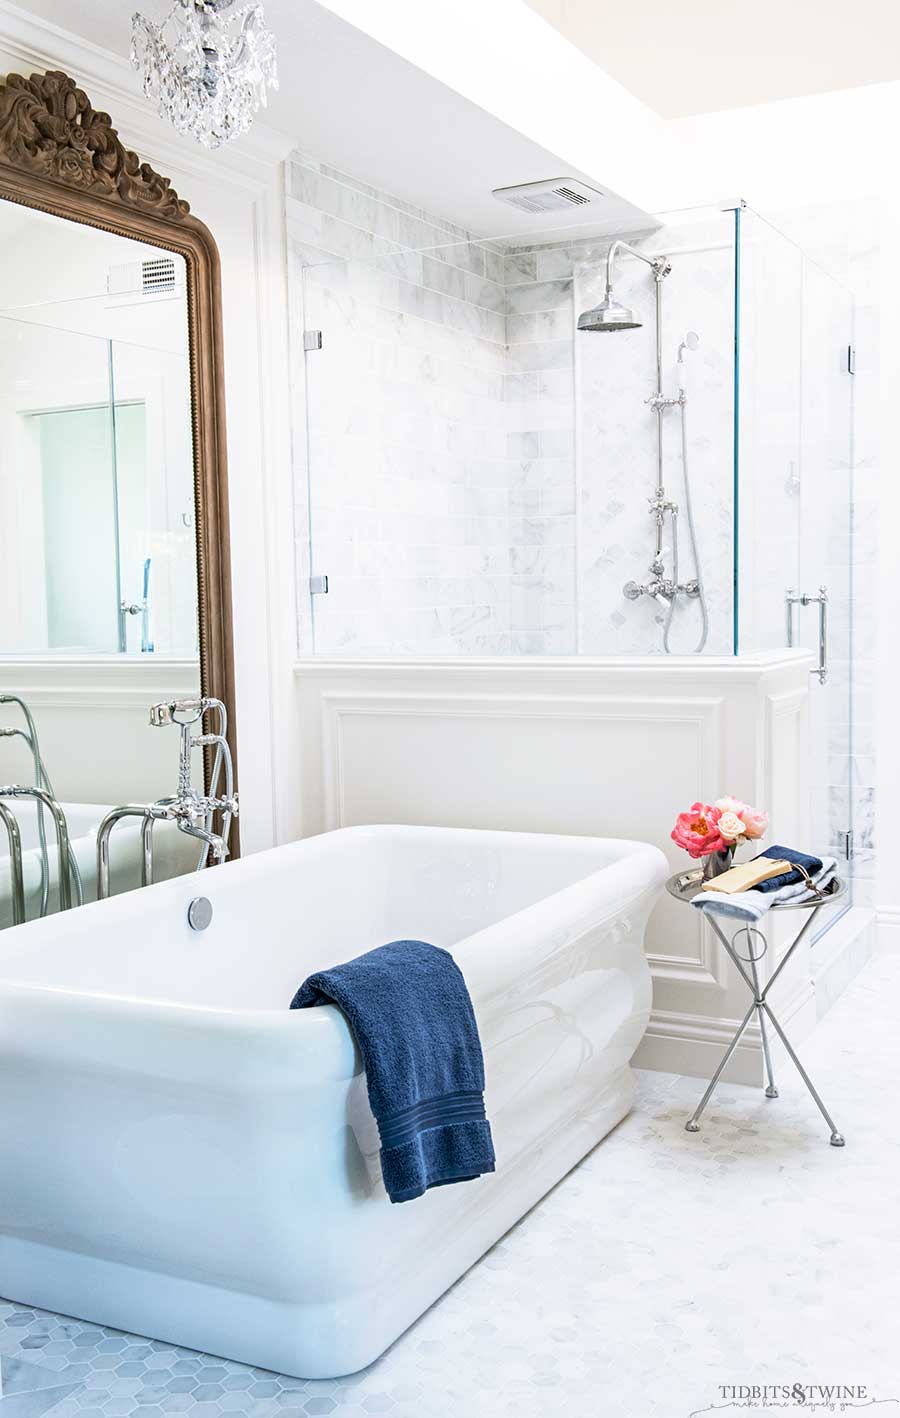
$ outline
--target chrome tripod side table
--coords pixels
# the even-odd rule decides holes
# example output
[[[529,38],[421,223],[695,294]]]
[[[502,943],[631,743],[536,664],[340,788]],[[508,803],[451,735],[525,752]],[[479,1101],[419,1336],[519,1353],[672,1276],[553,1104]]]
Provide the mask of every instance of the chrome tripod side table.
[[[820,911],[846,894],[847,883],[835,877],[819,899],[773,903],[769,911],[805,910],[807,917],[765,986],[761,986],[758,965],[767,952],[768,942],[764,932],[750,922],[737,926],[730,938],[719,923],[733,920],[704,909],[703,914],[713,929],[752,995],[752,1002],[717,1067],[703,1097],[684,1128],[693,1134],[700,1130],[699,1121],[725,1068],[735,1051],[753,1015],[757,1013],[767,1078],[766,1098],[778,1098],[766,1025],[769,1021],[799,1073],[830,1130],[831,1146],[844,1147],[845,1139],[838,1129],[768,1002],[770,991],[812,926]],[[704,886],[701,873],[688,871],[674,875],[667,882],[667,891],[678,900],[689,904]],[[741,954],[741,943],[746,945],[746,954]]]

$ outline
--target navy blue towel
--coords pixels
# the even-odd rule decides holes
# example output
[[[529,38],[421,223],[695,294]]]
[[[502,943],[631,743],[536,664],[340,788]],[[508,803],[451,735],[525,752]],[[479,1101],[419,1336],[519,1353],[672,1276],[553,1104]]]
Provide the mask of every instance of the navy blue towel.
[[[490,1125],[485,1115],[483,1056],[471,1000],[462,974],[449,952],[421,941],[395,941],[342,964],[311,975],[294,995],[291,1010],[335,1003],[345,1015],[363,1058],[370,1104],[379,1128],[383,1181],[392,1203],[418,1198],[430,1187],[469,1180],[496,1169]]]
[[[811,877],[816,877],[823,867],[822,859],[779,845],[772,845],[753,860],[765,858],[790,861],[804,867]],[[776,891],[787,885],[799,884],[804,878],[801,872],[793,870],[771,878],[758,884],[752,889],[764,893]]]

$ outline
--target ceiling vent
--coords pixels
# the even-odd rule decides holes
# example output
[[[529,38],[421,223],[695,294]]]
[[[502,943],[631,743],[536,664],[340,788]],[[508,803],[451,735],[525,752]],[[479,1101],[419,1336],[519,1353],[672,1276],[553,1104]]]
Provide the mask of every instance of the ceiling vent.
[[[174,259],[169,254],[139,262],[133,262],[111,267],[108,276],[108,290],[110,295],[135,294],[150,295],[175,291],[178,286],[178,270]]]
[[[527,213],[536,215],[558,212],[586,206],[604,197],[602,192],[577,179],[568,177],[493,189],[492,195],[498,200]]]

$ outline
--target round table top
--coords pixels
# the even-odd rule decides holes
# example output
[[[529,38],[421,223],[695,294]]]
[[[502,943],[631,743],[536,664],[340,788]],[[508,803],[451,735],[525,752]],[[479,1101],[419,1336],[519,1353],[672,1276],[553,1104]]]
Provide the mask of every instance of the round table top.
[[[704,888],[702,866],[676,873],[666,881],[666,890],[677,900],[688,903]],[[835,876],[826,890],[824,899],[792,900],[772,903],[771,910],[806,909],[832,903],[845,895],[848,890],[848,883],[842,878]],[[731,900],[740,900],[738,893]]]

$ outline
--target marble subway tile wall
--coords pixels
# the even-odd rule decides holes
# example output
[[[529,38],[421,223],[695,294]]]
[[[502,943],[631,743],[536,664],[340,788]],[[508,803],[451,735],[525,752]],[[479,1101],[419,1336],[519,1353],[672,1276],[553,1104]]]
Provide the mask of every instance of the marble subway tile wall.
[[[296,463],[300,650],[353,655],[507,654],[511,649],[509,467],[505,417],[506,323],[502,257],[487,244],[470,242],[465,232],[297,154],[289,164],[287,220],[291,262],[296,425],[307,432]],[[324,347],[305,361],[301,354],[303,329],[322,329]],[[304,584],[309,574],[329,576],[328,597],[307,597]]]
[[[575,407],[572,259],[565,249],[545,248],[512,250],[504,259],[509,367],[505,379],[508,457],[510,462],[511,630],[514,654],[576,654],[578,649],[577,612],[577,503],[574,431]]]
[[[297,533],[301,651],[344,654],[662,654],[661,610],[653,601],[628,602],[621,592],[627,579],[645,580],[653,548],[653,524],[646,507],[655,482],[655,419],[643,402],[654,387],[652,275],[634,260],[621,266],[622,287],[646,315],[644,329],[617,336],[575,336],[577,311],[600,298],[608,239],[573,239],[527,246],[478,242],[456,227],[296,153],[289,164],[287,219],[291,258],[297,446]],[[700,327],[704,345],[694,359],[691,399],[695,505],[711,614],[708,654],[731,651],[731,305],[728,218],[716,215],[719,226],[664,229],[651,239],[680,250],[665,290],[665,372],[674,393],[674,359],[684,328]],[[678,428],[671,414],[665,424],[667,486],[684,509]],[[688,650],[697,642],[698,607],[678,606],[672,648]],[[302,329],[322,329],[325,348],[303,360]],[[329,576],[328,598],[305,595],[309,574]],[[682,532],[682,574],[692,573]]]
[[[646,505],[656,483],[656,419],[644,402],[655,389],[655,287],[649,267],[625,255],[617,268],[616,296],[639,310],[643,328],[614,334],[576,334],[577,314],[603,298],[608,240],[586,239],[513,251],[505,261],[510,359],[515,371],[507,377],[513,467],[512,524],[523,553],[513,568],[513,634],[525,650],[600,655],[663,653],[664,615],[655,601],[628,601],[622,589],[627,580],[646,581],[654,547],[654,524]],[[664,286],[663,318],[664,388],[674,395],[676,349],[687,328],[701,332],[701,349],[690,357],[690,445],[694,509],[710,611],[710,632],[705,653],[732,653],[733,252],[731,218],[717,213],[645,234],[624,234],[630,242],[654,251],[673,251],[673,269]],[[695,572],[688,553],[678,412],[670,410],[664,421],[664,474],[668,493],[682,508],[680,579]],[[695,602],[678,604],[670,638],[673,652],[691,651],[697,643],[701,618]],[[672,570],[672,537],[666,535],[666,565]]]

